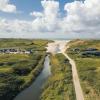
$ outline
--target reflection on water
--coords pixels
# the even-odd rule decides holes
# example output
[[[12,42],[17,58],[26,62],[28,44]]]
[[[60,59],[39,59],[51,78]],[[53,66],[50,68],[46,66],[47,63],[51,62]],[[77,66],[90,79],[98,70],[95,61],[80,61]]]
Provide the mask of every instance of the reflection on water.
[[[48,55],[45,59],[44,66],[44,68],[40,75],[39,75],[35,81],[36,82],[32,82],[34,83],[28,88],[21,92],[14,100],[39,100],[40,94],[41,94],[43,85],[50,75],[51,75],[50,67],[49,63],[50,64],[49,56]]]

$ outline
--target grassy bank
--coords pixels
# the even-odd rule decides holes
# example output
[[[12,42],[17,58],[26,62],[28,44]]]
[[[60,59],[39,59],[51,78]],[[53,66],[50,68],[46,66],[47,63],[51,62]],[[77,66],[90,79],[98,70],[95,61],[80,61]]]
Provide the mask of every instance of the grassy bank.
[[[0,41],[0,47],[1,49],[8,48],[15,48],[27,50],[31,50],[33,52],[30,54],[0,54],[0,100],[11,100],[21,91],[30,85],[36,78],[39,74],[43,68],[44,61],[46,54],[46,50],[45,48],[47,44],[50,41],[44,40],[28,40],[12,39],[3,39],[1,40]]]
[[[82,55],[85,49],[86,50],[88,48],[94,48],[98,50],[99,52],[100,50],[100,40],[73,40],[75,41],[71,41],[69,44],[70,48],[67,51],[67,52],[71,58],[75,60],[77,67],[78,73],[80,78],[81,86],[82,86],[85,98],[85,100],[100,100],[100,76],[99,78],[100,74],[100,56],[90,55]]]
[[[71,67],[68,60],[61,54],[55,54],[57,55],[52,55],[51,58],[51,67],[52,75],[48,80],[44,87],[43,94],[42,92],[41,100],[77,100],[75,99],[75,95],[72,79],[72,72]]]

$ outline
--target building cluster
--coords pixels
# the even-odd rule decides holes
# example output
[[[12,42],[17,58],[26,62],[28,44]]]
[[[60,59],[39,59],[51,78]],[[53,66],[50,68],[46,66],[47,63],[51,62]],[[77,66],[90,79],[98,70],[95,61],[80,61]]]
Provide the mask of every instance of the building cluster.
[[[83,50],[78,49],[80,48],[77,48],[73,49],[74,52],[81,53],[81,55],[86,56],[100,56],[100,51],[98,49],[94,48],[87,48]]]
[[[89,48],[85,49],[83,53],[82,54],[82,55],[91,56],[100,56],[100,51],[98,49],[94,48]]]
[[[32,51],[26,50],[17,49],[11,48],[3,48],[5,49],[0,49],[0,54],[30,54],[31,52]]]

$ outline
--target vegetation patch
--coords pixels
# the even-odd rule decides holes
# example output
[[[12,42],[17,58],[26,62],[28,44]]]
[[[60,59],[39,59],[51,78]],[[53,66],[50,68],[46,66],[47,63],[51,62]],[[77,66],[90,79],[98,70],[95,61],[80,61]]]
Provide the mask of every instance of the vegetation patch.
[[[74,88],[72,80],[72,74],[71,65],[69,63],[68,59],[65,58],[64,55],[60,54],[55,54],[57,55],[51,55],[51,69],[52,73],[51,78],[50,76],[44,87],[43,92],[41,96],[41,100],[76,100]]]
[[[9,48],[9,49],[12,48],[24,50],[31,50],[31,53],[29,54],[8,54],[6,53],[2,54],[1,52],[0,57],[0,100],[13,100],[14,97],[21,91],[30,85],[36,78],[39,74],[43,68],[43,66],[46,54],[46,46],[49,41],[47,40],[35,40],[19,39],[1,39],[0,42],[0,49]]]
[[[81,53],[85,50],[91,51],[91,50],[93,51],[94,50],[98,51],[96,50],[100,51],[100,41],[98,40],[76,40],[72,41],[69,43],[70,47],[67,51],[67,52],[71,58],[75,60],[78,72],[80,79],[80,80],[83,90],[85,98],[85,100],[99,100],[100,98],[100,76],[99,78],[100,74],[100,57],[96,55],[90,56],[84,55],[86,56],[81,55]],[[74,50],[76,49],[74,48],[77,48],[78,52]],[[88,49],[88,48],[92,48],[93,49]]]

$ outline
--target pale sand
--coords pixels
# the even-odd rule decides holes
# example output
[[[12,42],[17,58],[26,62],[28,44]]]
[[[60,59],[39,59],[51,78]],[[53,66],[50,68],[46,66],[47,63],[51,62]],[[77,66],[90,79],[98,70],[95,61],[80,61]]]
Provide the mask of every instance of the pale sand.
[[[65,49],[67,42],[70,42],[68,41],[64,41],[66,40],[59,41],[57,40],[51,43],[48,43],[48,46],[45,48],[47,48],[47,52],[49,52],[53,54],[60,53],[65,50]]]

